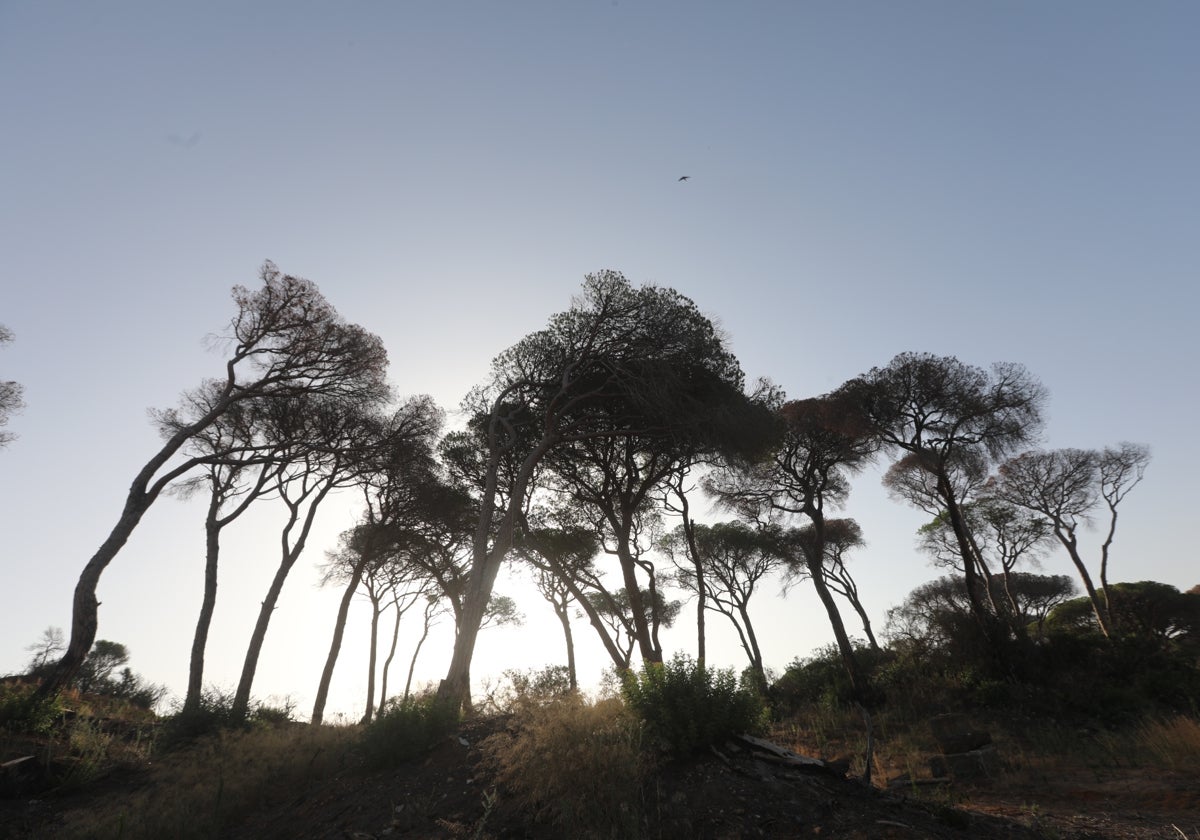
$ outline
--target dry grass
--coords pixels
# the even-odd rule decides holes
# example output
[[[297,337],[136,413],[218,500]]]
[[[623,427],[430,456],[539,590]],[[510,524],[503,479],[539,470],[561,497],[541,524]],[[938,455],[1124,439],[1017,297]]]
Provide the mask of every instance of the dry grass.
[[[481,746],[486,760],[495,770],[504,795],[512,797],[519,806],[553,823],[569,837],[634,837],[641,823],[641,787],[648,762],[642,749],[642,725],[617,698],[593,703],[574,695],[544,705],[526,704],[514,716],[513,731],[490,736]]]
[[[1044,785],[1067,776],[1080,774],[1098,780],[1133,770],[1173,771],[1200,774],[1200,718],[1180,715],[1163,719],[1151,719],[1122,730],[1098,730],[1039,721],[1013,721],[984,716],[977,723],[991,733],[1002,761],[1001,777],[995,781],[1014,787]],[[814,707],[774,726],[770,738],[797,752],[819,758],[846,762],[851,775],[862,777],[867,749],[867,728],[858,710]],[[872,722],[874,741],[872,777],[876,786],[901,778],[920,780],[931,778],[929,759],[938,752],[926,719],[893,709],[875,713]]]
[[[1139,751],[1152,757],[1156,764],[1180,771],[1200,771],[1200,720],[1180,715],[1166,720],[1144,723],[1135,731],[1136,746]]]
[[[296,794],[310,782],[336,773],[346,762],[357,731],[347,727],[314,727],[291,725],[220,733],[155,761],[144,772],[144,784],[124,787],[129,793],[65,813],[55,835],[65,839],[104,836],[133,840],[156,838],[204,838],[218,836],[221,827],[254,809]]]

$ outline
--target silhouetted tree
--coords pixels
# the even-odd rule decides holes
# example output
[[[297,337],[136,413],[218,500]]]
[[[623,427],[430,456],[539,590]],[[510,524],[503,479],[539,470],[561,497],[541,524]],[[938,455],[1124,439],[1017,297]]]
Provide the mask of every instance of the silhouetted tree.
[[[9,380],[0,380],[0,448],[4,447],[14,439],[14,435],[3,430],[10,420],[11,415],[21,410],[24,406],[23,397],[23,387],[19,383]],[[0,325],[0,346],[12,341],[14,337],[11,331],[5,325]]]
[[[787,557],[786,547],[777,528],[752,528],[740,522],[728,522],[711,525],[695,525],[694,537],[709,595],[706,608],[723,615],[732,623],[760,685],[766,685],[766,675],[760,645],[749,613],[749,603],[759,583],[784,565]],[[676,578],[681,587],[690,592],[696,592],[699,588],[694,566],[689,562],[680,562],[676,559]],[[673,557],[679,558],[683,547],[687,546],[687,536],[679,526],[668,538],[665,546]]]
[[[65,635],[60,627],[48,626],[44,631],[39,641],[26,647],[32,656],[27,666],[27,673],[31,675],[42,675],[51,664],[51,660],[59,656],[65,648]]]
[[[261,270],[262,287],[254,291],[235,286],[232,294],[238,310],[225,334],[217,340],[229,348],[223,377],[210,388],[211,397],[197,414],[189,414],[192,405],[158,415],[175,429],[133,479],[115,527],[83,569],[74,592],[70,641],[62,658],[38,690],[41,697],[57,694],[74,676],[95,639],[98,625],[97,587],[102,574],[163,490],[194,468],[212,462],[210,456],[176,457],[192,437],[208,428],[236,404],[260,398],[285,399],[314,394],[351,403],[375,399],[388,391],[384,375],[388,358],[379,339],[357,326],[345,323],[312,282],[281,274],[270,262]]]
[[[614,436],[677,437],[699,441],[707,435],[724,438],[749,427],[735,397],[742,394],[742,372],[714,326],[688,299],[672,290],[647,286],[635,290],[621,274],[606,272],[589,276],[572,308],[553,317],[546,328],[527,337],[494,359],[491,378],[467,400],[480,445],[483,482],[461,627],[447,674],[438,690],[441,699],[460,704],[468,700],[467,680],[476,637],[497,573],[512,544],[535,472],[547,454],[561,444]],[[497,506],[502,467],[512,463],[503,508]]]
[[[829,589],[845,598],[858,615],[872,650],[878,650],[879,646],[866,610],[862,603],[856,582],[846,563],[847,552],[865,545],[860,526],[853,518],[830,518],[825,521],[824,556],[821,561],[820,568]],[[815,550],[815,534],[812,524],[799,527],[794,535],[795,545],[800,548],[799,555],[793,555],[789,568],[790,577],[794,580],[807,579],[811,573],[810,567],[805,558],[806,552]]]
[[[359,485],[368,478],[380,460],[380,452],[387,451],[406,439],[428,435],[425,419],[406,418],[398,422],[375,414],[382,400],[349,404],[341,400],[309,397],[275,402],[267,433],[279,442],[292,441],[294,449],[286,458],[287,466],[277,478],[275,490],[287,513],[280,535],[280,563],[263,599],[231,706],[233,720],[243,720],[249,711],[250,696],[258,661],[270,621],[287,578],[304,549],[319,507],[334,489]]]
[[[209,498],[205,519],[205,558],[203,595],[191,651],[188,682],[182,709],[183,713],[197,713],[203,701],[203,680],[206,646],[216,604],[221,531],[248,510],[251,504],[273,491],[275,481],[286,466],[281,452],[275,452],[257,440],[259,423],[255,413],[255,400],[233,405],[211,425],[193,436],[185,450],[190,456],[211,459],[202,465],[200,475],[185,477],[170,490],[184,498],[207,491]],[[211,387],[183,397],[188,401],[197,402],[213,391]],[[174,427],[160,424],[160,432],[167,438],[175,431]]]
[[[313,724],[321,723],[335,664],[339,654],[351,600],[365,576],[372,581],[367,590],[382,599],[384,592],[399,586],[403,573],[388,565],[388,556],[410,535],[411,529],[430,516],[430,506],[438,504],[442,497],[429,489],[437,487],[437,466],[434,456],[435,437],[440,429],[443,414],[427,396],[407,400],[378,430],[379,443],[366,447],[359,483],[364,495],[365,509],[363,521],[343,536],[339,551],[329,554],[323,583],[336,580],[345,586],[336,619],[330,648],[317,690],[312,717]],[[369,681],[368,718],[373,698],[375,636],[381,603],[373,597],[371,677]]]
[[[563,629],[567,658],[567,674],[570,691],[577,690],[578,683],[574,642],[570,620],[570,605],[574,602],[578,603],[579,583],[581,577],[594,573],[593,562],[599,550],[598,540],[591,529],[577,528],[540,528],[527,533],[521,544],[521,554],[530,561],[537,590],[550,604]]]
[[[887,450],[904,453],[912,474],[922,476],[940,503],[960,548],[970,609],[997,660],[1004,659],[1002,636],[995,618],[985,605],[986,585],[961,508],[963,496],[955,474],[973,476],[990,461],[1001,458],[1033,439],[1041,428],[1045,390],[1020,364],[995,363],[989,371],[964,364],[956,358],[906,352],[895,357],[886,367],[876,368],[844,385],[841,391],[868,420],[871,431]]]
[[[820,398],[792,401],[780,405],[777,410],[780,433],[769,458],[746,466],[732,465],[712,473],[704,487],[725,506],[749,520],[758,522],[807,520],[811,525],[810,531],[791,530],[790,541],[804,565],[826,612],[856,697],[864,700],[868,695],[866,683],[855,657],[853,647],[823,570],[826,547],[826,509],[843,504],[849,492],[849,477],[870,461],[878,445],[856,403],[837,393]]]
[[[1200,593],[1179,591],[1177,587],[1156,580],[1110,584],[1111,610],[1114,621],[1123,636],[1150,641],[1165,650],[1184,648],[1200,652]],[[1101,632],[1090,598],[1081,597],[1056,605],[1047,619],[1048,626],[1057,631]]]
[[[1124,443],[1101,451],[1072,449],[1027,452],[1004,463],[991,489],[997,497],[1044,517],[1053,533],[1066,550],[1079,575],[1096,616],[1097,625],[1104,636],[1111,637],[1115,631],[1107,588],[1109,552],[1115,533],[1118,506],[1128,492],[1141,481],[1150,459],[1148,447],[1136,444]],[[1088,522],[1092,511],[1103,501],[1109,513],[1108,527],[1100,549],[1101,594],[1097,590],[1079,547],[1079,528]]]
[[[595,616],[594,626],[611,641],[611,649],[618,651],[613,661],[619,672],[629,670],[634,649],[638,645],[637,630],[632,614],[632,603],[627,591],[623,587],[611,593],[601,588],[592,588],[584,593],[585,611],[590,617]],[[677,600],[668,601],[660,588],[656,588],[652,594],[650,590],[643,591],[638,601],[647,615],[643,615],[643,622],[649,622],[649,612],[654,612],[663,627],[671,627],[682,609],[682,602]]]
[[[1026,636],[1027,624],[1009,584],[1019,563],[1037,560],[1052,537],[1050,526],[1046,520],[993,495],[983,494],[964,502],[961,507],[962,516],[967,525],[975,560],[987,581],[1001,580],[1004,585],[999,588],[992,584],[987,587],[988,604],[993,613],[1003,618],[1018,638]],[[960,545],[944,515],[938,515],[919,531],[921,548],[933,557],[935,563],[963,572],[965,568],[960,553]]]

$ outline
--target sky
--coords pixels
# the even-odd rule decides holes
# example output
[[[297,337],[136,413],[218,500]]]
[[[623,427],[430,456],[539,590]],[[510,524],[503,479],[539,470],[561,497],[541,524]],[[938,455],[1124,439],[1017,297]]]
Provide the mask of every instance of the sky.
[[[1200,447],[1190,422],[1198,413],[1200,208],[1200,5],[1184,2],[715,2],[85,3],[0,1],[0,320],[16,337],[0,350],[0,377],[24,384],[26,407],[7,427],[19,437],[0,453],[0,673],[20,672],[46,626],[69,628],[71,594],[81,569],[115,523],[129,482],[159,446],[147,416],[224,367],[209,341],[234,315],[231,286],[254,286],[263,260],[315,282],[341,314],[382,337],[398,394],[430,394],[451,413],[497,354],[567,306],[588,272],[615,268],[633,281],[677,288],[720,324],[749,378],[768,376],[795,398],[819,395],[907,350],[1026,365],[1051,394],[1042,446],[1094,448],[1127,440],[1148,444],[1154,456],[1143,483],[1122,504],[1110,579],[1200,584],[1190,526]],[[126,643],[136,672],[181,694],[202,586],[203,503],[162,497],[100,580],[100,637]],[[359,510],[349,494],[329,501],[272,619],[253,694],[310,710],[340,593],[318,588],[316,566]],[[868,545],[851,559],[875,626],[913,588],[939,574],[914,547],[922,515],[889,498],[879,482],[884,463],[859,477],[843,513],[860,521]],[[278,511],[264,509],[228,529],[205,682],[231,690],[277,558]],[[519,596],[527,624],[483,632],[473,669],[477,690],[505,670],[563,663],[563,642],[550,608],[506,575],[496,591]],[[768,664],[777,669],[833,639],[814,595],[769,585],[753,607]],[[367,606],[356,604],[327,708],[356,719],[365,701]],[[740,669],[746,663],[732,632],[710,616],[710,661]],[[452,640],[443,624],[420,655],[418,680],[443,676]],[[586,621],[574,624],[585,682],[596,680],[606,658]],[[694,651],[691,607],[664,640],[667,650]],[[1046,573],[1072,572],[1060,551],[1042,561]],[[1091,531],[1084,547],[1095,558],[1101,535]]]

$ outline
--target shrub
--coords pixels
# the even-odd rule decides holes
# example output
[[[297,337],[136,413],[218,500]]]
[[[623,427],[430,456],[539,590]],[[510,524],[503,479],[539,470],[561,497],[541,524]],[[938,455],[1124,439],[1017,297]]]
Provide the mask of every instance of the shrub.
[[[55,697],[39,700],[35,695],[37,686],[32,682],[10,681],[0,684],[0,728],[15,732],[42,734],[48,733],[62,716],[64,710],[60,697]]]
[[[424,696],[390,700],[374,721],[367,726],[362,735],[362,748],[368,764],[375,768],[395,765],[415,757],[430,749],[452,732],[459,722],[459,714],[456,705],[438,701],[434,693]]]
[[[668,663],[646,665],[640,673],[628,672],[623,683],[623,694],[629,706],[647,725],[651,735],[660,741],[676,756],[687,756],[723,741],[731,735],[762,730],[765,724],[765,710],[762,699],[752,686],[739,685],[731,669],[710,669],[683,654],[676,654]]]
[[[486,761],[495,768],[497,780],[523,809],[553,823],[567,837],[638,837],[642,819],[641,790],[648,764],[641,749],[642,723],[615,697],[591,704],[576,694],[568,694],[550,703],[525,705],[513,716],[513,731],[493,735],[480,744]]]

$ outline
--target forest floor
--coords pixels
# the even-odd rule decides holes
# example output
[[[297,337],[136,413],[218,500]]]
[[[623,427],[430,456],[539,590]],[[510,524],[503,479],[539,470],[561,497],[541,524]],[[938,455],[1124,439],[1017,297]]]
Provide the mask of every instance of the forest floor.
[[[1086,762],[1034,766],[1018,749],[1016,762],[1004,761],[992,778],[971,782],[899,784],[882,789],[825,769],[801,770],[767,761],[760,753],[731,747],[684,762],[663,762],[643,787],[640,802],[627,803],[640,816],[639,837],[656,838],[944,838],[1097,840],[1110,838],[1200,840],[1200,780],[1195,772],[1137,765],[1100,767]],[[252,809],[221,820],[219,829],[209,836],[240,840],[275,838],[381,839],[386,838],[528,838],[538,840],[567,837],[558,827],[523,810],[494,781],[478,744],[507,725],[505,716],[472,719],[425,756],[385,771],[372,771],[351,751],[334,772],[316,773],[302,783],[264,791]],[[157,794],[156,762],[119,768],[71,789],[0,799],[0,839],[25,840],[66,836],[84,813],[111,810],[115,803],[140,797],[141,807],[167,807],[168,787]],[[98,832],[84,836],[122,836],[121,828],[110,834]]]

